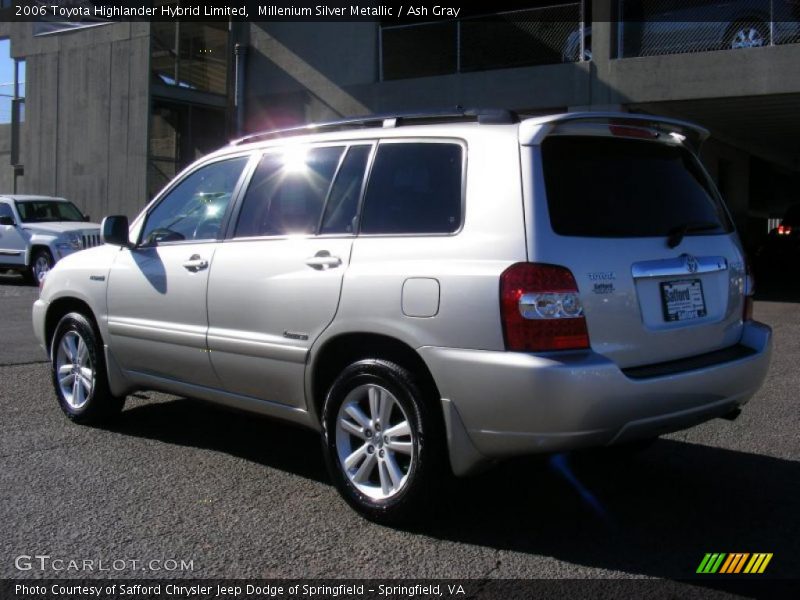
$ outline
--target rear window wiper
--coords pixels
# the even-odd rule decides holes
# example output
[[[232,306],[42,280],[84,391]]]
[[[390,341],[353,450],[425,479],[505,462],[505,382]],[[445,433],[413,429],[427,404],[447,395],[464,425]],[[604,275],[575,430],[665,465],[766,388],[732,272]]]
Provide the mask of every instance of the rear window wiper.
[[[689,222],[672,228],[668,233],[667,244],[669,248],[674,248],[680,244],[687,233],[707,231],[718,229],[722,226],[718,223],[707,221],[698,221],[694,222]]]

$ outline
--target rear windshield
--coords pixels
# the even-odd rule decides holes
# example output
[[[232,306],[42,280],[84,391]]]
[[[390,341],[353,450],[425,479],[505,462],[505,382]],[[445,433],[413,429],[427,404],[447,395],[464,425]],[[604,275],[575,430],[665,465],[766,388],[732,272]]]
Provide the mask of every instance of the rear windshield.
[[[547,138],[542,145],[543,166],[551,224],[556,233],[568,236],[595,237],[649,237],[666,236],[676,229],[688,226],[698,226],[695,235],[730,233],[732,227],[717,193],[691,153],[683,148],[650,141],[600,137],[558,137]]]

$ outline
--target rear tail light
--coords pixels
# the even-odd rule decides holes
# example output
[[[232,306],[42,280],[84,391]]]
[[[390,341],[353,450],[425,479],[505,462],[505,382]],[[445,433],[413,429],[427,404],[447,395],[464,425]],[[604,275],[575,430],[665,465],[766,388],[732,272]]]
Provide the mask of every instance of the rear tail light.
[[[743,320],[746,321],[753,320],[753,310],[755,282],[753,277],[751,265],[749,260],[745,260],[745,272],[744,295],[744,299]]]
[[[514,351],[547,351],[585,349],[589,347],[589,338],[584,315],[575,279],[569,269],[555,265],[531,263],[517,263],[505,270],[500,279],[500,306],[506,349]]]
[[[777,231],[779,235],[790,235],[792,232],[792,227],[788,225],[784,225],[782,224],[778,226]]]

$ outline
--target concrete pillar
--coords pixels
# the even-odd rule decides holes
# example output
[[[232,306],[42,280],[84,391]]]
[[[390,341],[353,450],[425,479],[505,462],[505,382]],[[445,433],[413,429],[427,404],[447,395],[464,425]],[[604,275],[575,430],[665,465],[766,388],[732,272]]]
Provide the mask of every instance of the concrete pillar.
[[[586,0],[591,1],[592,9],[592,59],[590,72],[591,82],[591,93],[590,110],[598,110],[619,109],[619,102],[616,92],[608,85],[609,79],[610,61],[616,57],[616,0]]]

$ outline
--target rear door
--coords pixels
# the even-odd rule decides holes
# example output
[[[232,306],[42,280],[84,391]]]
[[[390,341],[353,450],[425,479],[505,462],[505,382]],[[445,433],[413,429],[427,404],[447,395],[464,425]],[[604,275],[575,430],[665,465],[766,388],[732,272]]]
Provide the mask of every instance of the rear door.
[[[338,307],[343,275],[349,264],[356,216],[367,164],[372,151],[372,143],[358,143],[353,145],[299,146],[267,152],[261,159],[247,190],[232,234],[217,250],[211,271],[208,294],[209,325],[208,342],[213,366],[225,389],[233,393],[298,407],[306,405],[303,386],[306,355],[314,341],[332,320]]]
[[[625,367],[657,363],[710,352],[739,342],[742,323],[743,257],[733,227],[716,189],[696,158],[676,139],[636,128],[611,128],[617,135],[552,135],[530,151],[539,176],[533,234],[530,242],[532,260],[566,266],[572,270],[580,292],[593,349]]]

